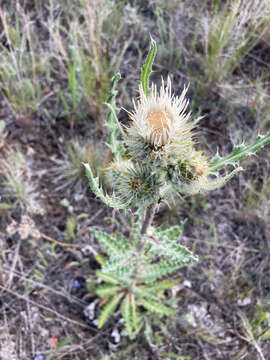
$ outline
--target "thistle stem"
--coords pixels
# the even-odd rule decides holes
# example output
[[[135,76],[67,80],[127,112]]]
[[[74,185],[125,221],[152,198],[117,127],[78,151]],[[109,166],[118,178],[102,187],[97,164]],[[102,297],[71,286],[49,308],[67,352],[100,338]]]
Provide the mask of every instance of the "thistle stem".
[[[140,254],[144,246],[144,243],[143,238],[152,222],[157,208],[157,204],[151,204],[147,209],[145,215],[141,230],[140,237],[138,240],[137,249],[138,254]]]
[[[142,225],[141,231],[139,237],[137,241],[137,245],[136,264],[134,272],[134,281],[132,286],[137,283],[136,282],[136,277],[140,270],[140,267],[141,255],[144,248],[144,236],[147,232],[148,228],[151,224],[153,220],[157,208],[157,204],[150,204],[145,213],[144,218]]]

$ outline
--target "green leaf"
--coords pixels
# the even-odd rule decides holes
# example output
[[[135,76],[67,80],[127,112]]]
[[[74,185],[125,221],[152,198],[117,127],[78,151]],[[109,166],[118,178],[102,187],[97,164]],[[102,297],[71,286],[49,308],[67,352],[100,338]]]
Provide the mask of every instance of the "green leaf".
[[[130,337],[132,336],[134,328],[136,327],[137,316],[136,315],[136,305],[134,296],[132,294],[128,294],[125,298],[123,302],[122,301],[121,311],[123,318],[124,319],[126,328]]]
[[[175,262],[180,262],[184,264],[188,264],[192,261],[196,261],[197,257],[192,254],[192,252],[182,245],[178,244],[178,240],[182,233],[185,221],[184,221],[178,226],[174,226],[167,228],[162,227],[158,228],[153,232],[153,236],[149,236],[146,240],[146,244],[151,247],[151,251],[158,255],[158,256],[163,255],[167,257],[171,260]]]
[[[152,292],[146,288],[144,287],[138,287],[138,286],[133,288],[133,291],[136,296],[139,297],[145,298],[149,300],[158,300],[158,298],[157,294]]]
[[[228,165],[234,165],[238,164],[239,161],[247,157],[248,156],[254,155],[258,150],[262,148],[269,143],[270,143],[270,132],[269,132],[265,135],[259,135],[256,139],[253,144],[247,145],[247,146],[243,144],[238,146],[234,146],[232,153],[225,157],[220,157],[218,153],[215,157],[213,157],[210,163],[210,168],[212,172],[217,172]]]
[[[184,246],[178,244],[176,240],[173,240],[173,232],[170,239],[162,233],[156,233],[155,235],[147,238],[147,244],[151,246],[151,251],[158,255],[158,256],[162,255],[167,257],[171,260],[175,262],[179,262],[183,264],[188,264],[192,261],[197,261],[197,257],[193,255],[191,251]]]
[[[223,186],[238,173],[241,171],[243,171],[243,168],[242,167],[238,167],[232,171],[228,174],[224,176],[220,177],[219,176],[216,180],[207,182],[204,186],[203,189],[208,191],[217,189]]]
[[[114,277],[108,274],[106,274],[99,270],[97,270],[96,274],[99,278],[105,282],[107,282],[111,284],[119,284],[119,281]]]
[[[114,234],[114,238],[117,243],[119,248],[121,252],[124,252],[128,250],[131,250],[131,246],[126,237],[120,233],[116,232]]]
[[[149,85],[149,78],[152,71],[152,67],[157,51],[157,46],[155,41],[151,38],[150,50],[149,51],[146,60],[145,64],[142,66],[141,77],[141,84],[144,92],[146,96],[149,96],[150,92]]]
[[[122,279],[122,280],[130,275],[130,273],[134,271],[135,266],[136,262],[136,256],[131,252],[130,252],[123,255],[121,255],[110,257],[110,259],[106,262],[102,268],[102,271],[105,273],[111,274],[118,278]]]
[[[158,228],[156,228],[156,233],[157,231],[160,235],[161,236],[165,236],[167,237],[169,241],[175,241],[179,239],[179,238],[182,234],[185,222],[187,221],[186,220],[182,221],[180,225],[178,225],[163,229],[165,228],[162,226]]]
[[[180,279],[175,279],[177,280],[167,280],[159,282],[149,285],[146,286],[146,289],[152,292],[156,292],[155,293],[172,288],[173,287],[179,283]]]
[[[124,294],[125,293],[120,293],[122,294],[117,294],[108,301],[105,305],[100,314],[98,322],[98,328],[100,328],[105,324],[115,311],[120,301]]]
[[[120,290],[119,286],[118,286],[111,284],[102,284],[95,291],[98,296],[102,298],[108,297],[113,295],[118,292],[119,288]]]
[[[116,114],[117,115],[120,110],[120,109],[116,107],[115,100],[116,96],[118,92],[116,89],[116,86],[117,82],[121,79],[121,75],[119,72],[112,77],[109,91],[108,96],[106,100],[106,103],[110,104],[114,109]],[[118,127],[115,123],[113,114],[110,112],[109,112],[106,119],[106,124],[111,130],[116,129],[117,131]]]
[[[109,196],[104,194],[102,187],[99,186],[98,178],[95,178],[92,172],[90,165],[86,163],[82,164],[85,166],[86,174],[89,180],[89,184],[91,189],[97,197],[101,199],[106,205],[115,209],[123,209],[127,208],[127,206],[121,202],[114,196]]]
[[[120,134],[124,135],[123,134],[121,126],[118,121],[117,116],[120,110],[116,105],[115,99],[117,94],[116,87],[117,82],[121,79],[120,73],[116,73],[113,77],[111,81],[110,88],[106,102],[110,109],[107,116],[106,121],[106,125],[110,130],[107,144],[111,151],[114,158],[118,157],[124,153],[124,149],[122,141],[119,141],[118,138]]]
[[[149,283],[153,282],[159,278],[161,278],[164,276],[174,273],[178,270],[184,266],[185,266],[189,263],[181,263],[173,261],[168,261],[167,259],[163,259],[158,262],[159,263],[145,265],[140,273],[140,278],[141,282]]]
[[[142,306],[146,309],[152,312],[158,313],[162,315],[167,315],[169,316],[175,313],[176,312],[172,309],[164,305],[154,301],[148,301],[144,299],[141,298],[139,301]]]
[[[102,231],[98,231],[93,229],[90,229],[90,231],[95,237],[104,250],[109,256],[114,255],[118,255],[116,254],[122,253],[123,249],[118,242],[113,239],[110,235]]]
[[[102,255],[101,254],[97,254],[96,256],[95,254],[95,259],[101,266],[102,267],[105,263],[107,259]]]

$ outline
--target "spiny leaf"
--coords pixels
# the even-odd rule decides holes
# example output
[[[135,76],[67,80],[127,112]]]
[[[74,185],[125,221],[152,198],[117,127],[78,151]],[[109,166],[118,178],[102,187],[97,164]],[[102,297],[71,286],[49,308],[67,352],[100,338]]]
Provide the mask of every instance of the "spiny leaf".
[[[224,176],[220,177],[213,181],[209,181],[206,185],[205,183],[204,189],[209,191],[217,189],[223,186],[238,173],[241,171],[243,171],[243,168],[242,167],[238,167],[232,171],[228,174]]]
[[[116,96],[118,92],[116,89],[116,85],[117,83],[121,78],[121,76],[119,72],[112,77],[109,91],[108,96],[106,100],[106,103],[111,104],[115,110],[116,114],[120,111],[120,109],[116,107],[115,100]],[[115,123],[114,120],[113,114],[109,113],[108,114],[106,120],[106,125],[111,129],[118,129],[118,128]]]
[[[136,286],[138,287],[134,287],[133,291],[136,296],[139,297],[145,298],[151,300],[158,300],[158,298],[157,294],[150,291],[146,288],[144,287],[140,287]]]
[[[175,262],[186,263],[184,264],[189,263],[192,261],[196,261],[197,259],[190,250],[174,241],[168,239],[167,236],[163,236],[162,234],[156,233],[155,236],[151,237],[151,236],[147,238],[147,242],[151,247],[151,251],[158,255],[163,255],[167,257],[171,260]]]
[[[162,226],[158,228],[156,228],[156,233],[157,231],[160,235],[161,236],[165,236],[171,241],[175,241],[179,239],[179,238],[182,234],[185,222],[187,221],[185,220],[183,221],[182,221],[180,225],[178,225],[167,228],[164,229]]]
[[[270,132],[266,133],[268,134],[263,135],[259,135],[256,139],[253,144],[248,145],[244,145],[244,144],[238,146],[234,146],[232,153],[225,157],[220,157],[218,153],[215,157],[213,157],[210,163],[210,168],[212,172],[217,172],[221,169],[230,164],[231,165],[235,165],[241,160],[248,156],[253,155],[260,149],[269,143],[270,143]]]
[[[119,281],[114,277],[108,274],[106,274],[99,270],[97,270],[96,274],[99,278],[105,282],[112,284],[119,284]]]
[[[157,46],[155,41],[151,38],[150,50],[149,51],[146,60],[145,64],[142,66],[141,77],[141,84],[144,92],[146,96],[149,96],[150,92],[149,85],[149,78],[152,71],[152,67],[156,54],[157,50]]]
[[[114,234],[114,238],[117,243],[118,243],[119,249],[121,249],[122,252],[126,251],[131,249],[131,246],[126,237],[120,233],[116,232]]]
[[[158,255],[163,255],[169,258],[175,262],[187,263],[191,261],[196,261],[197,257],[192,254],[192,252],[182,245],[178,244],[178,238],[181,236],[185,222],[184,221],[178,226],[174,226],[166,229],[162,228],[158,228],[154,231],[153,236],[149,236],[146,240],[147,245],[151,245],[151,250]]]
[[[98,324],[98,328],[100,328],[107,322],[110,317],[115,311],[122,297],[123,297],[124,293],[119,293],[121,294],[117,294],[108,301],[103,308],[99,317]]]
[[[159,278],[163,278],[162,277],[176,272],[176,271],[184,266],[189,265],[187,264],[191,261],[190,260],[189,258],[186,262],[180,263],[173,261],[168,261],[167,259],[163,259],[158,262],[159,263],[145,265],[141,272],[140,273],[140,278],[141,282],[149,283],[153,282]]]
[[[117,116],[120,110],[116,105],[115,100],[117,94],[116,87],[117,82],[122,78],[119,72],[112,77],[109,93],[106,102],[110,109],[106,119],[106,125],[110,129],[108,141],[107,145],[110,149],[114,158],[124,153],[123,143],[117,139],[121,133],[120,129],[120,125],[117,119]]]
[[[111,284],[102,284],[95,291],[98,296],[102,298],[108,297],[114,295],[120,289],[119,286],[118,286]]]
[[[93,174],[90,166],[86,163],[82,164],[85,166],[86,174],[89,180],[89,184],[91,189],[97,197],[101,199],[106,205],[115,209],[125,209],[126,205],[121,202],[114,196],[109,196],[104,194],[102,187],[99,186],[98,178],[95,178]]]
[[[128,251],[129,250],[128,246],[129,246],[127,242],[124,242],[123,238],[114,239],[108,234],[102,231],[99,231],[92,229],[90,231],[96,238],[97,239],[104,250],[109,256],[122,254]]]
[[[136,327],[136,305],[134,295],[130,294],[128,294],[122,303],[121,308],[122,315],[125,322],[126,328],[130,337],[132,336],[134,328]]]
[[[104,271],[103,272],[114,275],[115,277],[123,279],[123,278],[128,276],[134,269],[136,261],[136,256],[131,252],[130,252],[123,255],[112,256],[104,265],[102,269]]]
[[[158,313],[163,315],[167,315],[169,316],[175,313],[176,312],[172,309],[164,305],[154,301],[148,301],[144,299],[140,298],[139,302],[144,308],[152,312]]]
[[[159,282],[149,285],[145,286],[146,289],[156,293],[161,291],[169,289],[173,287],[178,284],[180,280],[178,279],[174,280],[167,280]]]

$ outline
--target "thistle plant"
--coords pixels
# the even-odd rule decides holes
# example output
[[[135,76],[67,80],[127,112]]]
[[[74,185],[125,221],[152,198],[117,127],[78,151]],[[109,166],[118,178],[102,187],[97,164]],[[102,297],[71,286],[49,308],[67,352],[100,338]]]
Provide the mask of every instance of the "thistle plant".
[[[158,227],[152,225],[153,218],[160,204],[183,194],[194,194],[219,188],[243,169],[239,165],[239,161],[255,152],[270,142],[270,133],[258,136],[253,144],[235,146],[230,154],[224,157],[217,154],[210,160],[202,150],[198,150],[195,143],[193,130],[200,118],[191,121],[191,114],[188,110],[187,87],[183,89],[182,94],[178,97],[172,94],[170,77],[165,84],[163,80],[159,90],[155,84],[148,84],[157,49],[155,41],[151,40],[150,49],[145,63],[142,67],[138,100],[134,102],[134,111],[130,113],[131,125],[123,129],[117,118],[120,109],[116,106],[115,99],[117,94],[116,85],[120,77],[119,73],[113,77],[107,103],[110,110],[106,120],[109,129],[108,146],[112,154],[112,162],[106,170],[114,189],[112,194],[105,194],[89,164],[84,164],[92,191],[108,206],[120,210],[125,210],[126,215],[132,214],[133,224],[129,234],[117,233],[110,234],[92,229],[92,233],[108,256],[101,261],[102,268],[96,273],[102,283],[96,289],[96,294],[103,299],[98,326],[102,327],[114,312],[120,307],[127,331],[130,337],[134,337],[143,326],[146,311],[153,312],[161,316],[174,314],[174,309],[169,306],[164,291],[173,287],[178,281],[171,277],[180,269],[198,260],[192,252],[180,243],[184,222],[176,226],[169,227],[164,224]],[[235,169],[221,177],[219,171],[230,165]],[[139,314],[144,308],[144,316]]]

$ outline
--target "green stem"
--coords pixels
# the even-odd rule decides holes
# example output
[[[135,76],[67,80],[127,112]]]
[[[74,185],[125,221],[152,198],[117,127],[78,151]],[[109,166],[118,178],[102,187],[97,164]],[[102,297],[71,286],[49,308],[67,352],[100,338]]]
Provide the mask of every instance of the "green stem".
[[[147,232],[148,229],[152,222],[157,208],[157,204],[150,204],[145,213],[144,218],[139,236],[138,240],[137,238],[137,243],[136,266],[133,273],[134,279],[133,284],[131,285],[131,289],[136,283],[136,277],[140,270],[140,263],[141,257],[144,247],[144,236]]]
[[[144,219],[141,230],[140,234],[140,238],[138,239],[137,250],[137,255],[140,255],[144,247],[144,236],[147,232],[148,229],[152,222],[157,208],[157,204],[151,204],[147,209],[145,213]]]
[[[221,157],[217,155],[211,160],[210,164],[210,168],[212,172],[217,172],[221,169],[230,164],[231,165],[235,165],[241,160],[247,157],[247,156],[254,155],[257,151],[265,146],[270,143],[270,132],[266,133],[268,134],[263,135],[259,135],[252,144],[248,145],[244,145],[235,146],[232,151],[229,155],[225,157]]]

